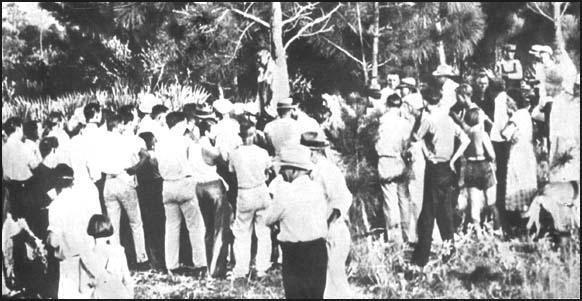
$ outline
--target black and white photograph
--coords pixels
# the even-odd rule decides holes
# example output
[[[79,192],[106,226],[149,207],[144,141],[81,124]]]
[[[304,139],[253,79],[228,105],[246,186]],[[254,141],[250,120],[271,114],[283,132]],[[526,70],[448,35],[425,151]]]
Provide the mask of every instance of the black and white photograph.
[[[2,2],[2,299],[546,299],[580,299],[580,1],[570,2]]]

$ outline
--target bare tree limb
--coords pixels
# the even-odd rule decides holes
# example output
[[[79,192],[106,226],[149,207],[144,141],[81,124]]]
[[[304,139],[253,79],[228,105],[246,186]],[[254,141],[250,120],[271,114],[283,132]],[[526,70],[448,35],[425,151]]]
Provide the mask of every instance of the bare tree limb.
[[[328,39],[327,37],[323,36],[323,39],[329,43],[337,49],[343,53],[348,57],[356,62],[361,65],[363,65],[362,61],[358,59],[346,50],[340,46]]]
[[[287,49],[293,41],[303,36],[305,32],[306,31],[315,25],[325,21],[329,19],[333,13],[334,13],[340,8],[342,4],[340,3],[331,11],[327,14],[322,15],[321,17],[317,18],[311,22],[300,29],[299,30],[296,35],[295,35],[290,39],[287,42],[284,47],[284,49]],[[322,33],[323,28],[318,31]]]
[[[565,2],[563,10],[560,15],[560,19],[564,16],[570,4],[569,2]]]
[[[283,21],[283,27],[287,24],[291,23],[305,16],[307,11],[312,11],[314,7],[320,3],[318,2],[311,2],[304,6],[300,5],[300,9],[296,12],[294,16],[288,19]]]
[[[347,20],[343,14],[338,14],[338,15],[349,27],[355,34],[358,34],[358,32],[354,26]]]
[[[534,2],[528,2],[527,5],[528,8],[534,12],[541,15],[542,16],[553,22],[554,22],[554,18],[553,18],[543,11],[543,10],[539,5],[538,3]]]
[[[229,64],[236,58],[236,54],[247,31],[255,24],[256,24],[255,22],[251,22],[243,31],[238,40],[236,44],[235,49],[232,55],[230,60],[226,63]]]
[[[269,23],[263,20],[258,17],[248,13],[241,11],[240,10],[235,8],[231,8],[230,10],[238,14],[263,26],[270,29],[271,28]]]

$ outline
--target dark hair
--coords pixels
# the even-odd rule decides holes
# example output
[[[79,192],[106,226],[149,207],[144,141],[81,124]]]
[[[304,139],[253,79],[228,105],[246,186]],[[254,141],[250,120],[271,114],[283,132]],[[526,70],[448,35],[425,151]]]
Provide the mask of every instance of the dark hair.
[[[182,112],[170,112],[166,117],[166,122],[168,126],[170,129],[180,122],[184,121],[186,118],[185,114]]]
[[[87,234],[95,238],[100,238],[109,237],[113,235],[114,230],[112,224],[110,220],[107,216],[99,214],[95,214],[90,218],[87,229]]]
[[[143,132],[139,134],[139,137],[145,141],[146,147],[148,150],[152,150],[154,145],[154,139],[155,137],[153,133],[151,132]]]
[[[207,130],[209,132],[213,124],[215,124],[217,123],[213,120],[205,119],[200,122],[198,126],[200,132],[200,136],[204,136]]]
[[[527,107],[529,104],[527,100],[523,95],[522,91],[519,89],[511,89],[507,91],[507,95],[514,101],[518,109],[522,109]]]
[[[134,119],[134,115],[130,112],[120,110],[118,116],[119,116],[121,121],[124,125],[129,123],[133,121]]]
[[[471,127],[472,127],[478,124],[479,122],[480,109],[478,108],[472,108],[467,111],[467,112],[464,119],[465,119],[465,123]]]
[[[52,137],[46,137],[42,139],[41,140],[39,144],[39,150],[42,157],[43,158],[45,158],[52,150],[57,148],[59,146],[58,139],[55,137],[50,136]]]
[[[103,109],[102,112],[102,119],[100,123],[99,122],[99,126],[101,126],[107,123],[115,114],[116,113],[109,109]]]
[[[152,119],[153,119],[157,118],[160,114],[165,113],[169,110],[166,106],[162,105],[155,105],[152,109],[151,115],[150,113]]]
[[[23,124],[23,131],[24,137],[33,141],[37,141],[39,139],[38,130],[38,125],[36,121],[30,120],[32,121],[28,121]]]
[[[240,128],[240,134],[241,138],[245,139],[253,135],[254,132],[250,129],[254,128],[254,124],[248,120],[243,119],[243,120],[240,121],[240,125],[239,130]]]
[[[4,130],[7,135],[10,135],[16,131],[16,128],[21,127],[22,127],[22,120],[18,117],[12,117],[8,119],[7,119],[5,123],[3,125]]]
[[[293,108],[277,108],[277,112],[280,117],[281,115],[281,117],[285,115],[289,112],[293,110]]]
[[[184,105],[182,110],[186,116],[187,121],[191,121],[195,119],[196,104],[194,103],[188,103]]]
[[[107,119],[107,127],[108,131],[111,131],[116,127],[122,123],[122,117],[119,115],[113,115]]]
[[[59,122],[63,120],[64,118],[63,114],[59,111],[53,111],[51,112],[50,112],[47,119],[50,120],[54,119],[58,119]]]
[[[54,170],[55,180],[56,178],[55,184],[56,188],[60,188],[60,189],[68,187],[70,187],[73,185],[74,171],[69,165],[60,163],[56,166]]]
[[[390,95],[389,95],[386,102],[386,106],[389,107],[400,107],[402,104],[402,100],[401,98],[398,94],[394,93]]]
[[[118,111],[119,114],[123,114],[128,113],[133,116],[133,110],[135,109],[134,105],[128,104],[129,105],[125,105],[119,108]]]
[[[429,87],[422,90],[421,93],[424,99],[431,105],[437,105],[440,101],[442,97],[442,94],[440,90],[432,87]]]
[[[398,75],[400,79],[402,76],[402,71],[400,69],[393,67],[386,67],[385,70],[385,76],[392,74]]]
[[[94,118],[96,114],[98,114],[101,110],[100,104],[98,103],[90,103],[86,105],[85,106],[83,112],[87,122],[93,118]]]

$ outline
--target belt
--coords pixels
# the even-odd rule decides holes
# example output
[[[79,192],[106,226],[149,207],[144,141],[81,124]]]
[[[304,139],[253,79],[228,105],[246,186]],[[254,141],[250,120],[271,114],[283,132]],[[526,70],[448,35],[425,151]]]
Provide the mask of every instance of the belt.
[[[387,158],[397,158],[400,156],[398,155],[379,155],[379,158],[384,158],[382,157]]]
[[[469,161],[485,161],[486,159],[486,157],[484,156],[478,156],[474,157],[467,157],[466,160]]]
[[[267,185],[264,183],[260,183],[254,186],[244,187],[239,186],[238,189],[251,189],[255,188],[260,187],[263,185]]]

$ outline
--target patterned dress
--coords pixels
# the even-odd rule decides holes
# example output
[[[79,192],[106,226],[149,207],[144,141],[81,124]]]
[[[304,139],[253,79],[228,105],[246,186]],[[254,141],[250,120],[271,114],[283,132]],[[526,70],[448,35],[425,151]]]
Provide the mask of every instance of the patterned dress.
[[[519,211],[523,212],[527,211],[534,195],[537,190],[537,163],[534,151],[532,121],[528,110],[526,108],[518,110],[514,113],[503,133],[508,140],[513,142],[511,146],[508,163],[506,197],[506,202],[505,206],[507,211]]]

